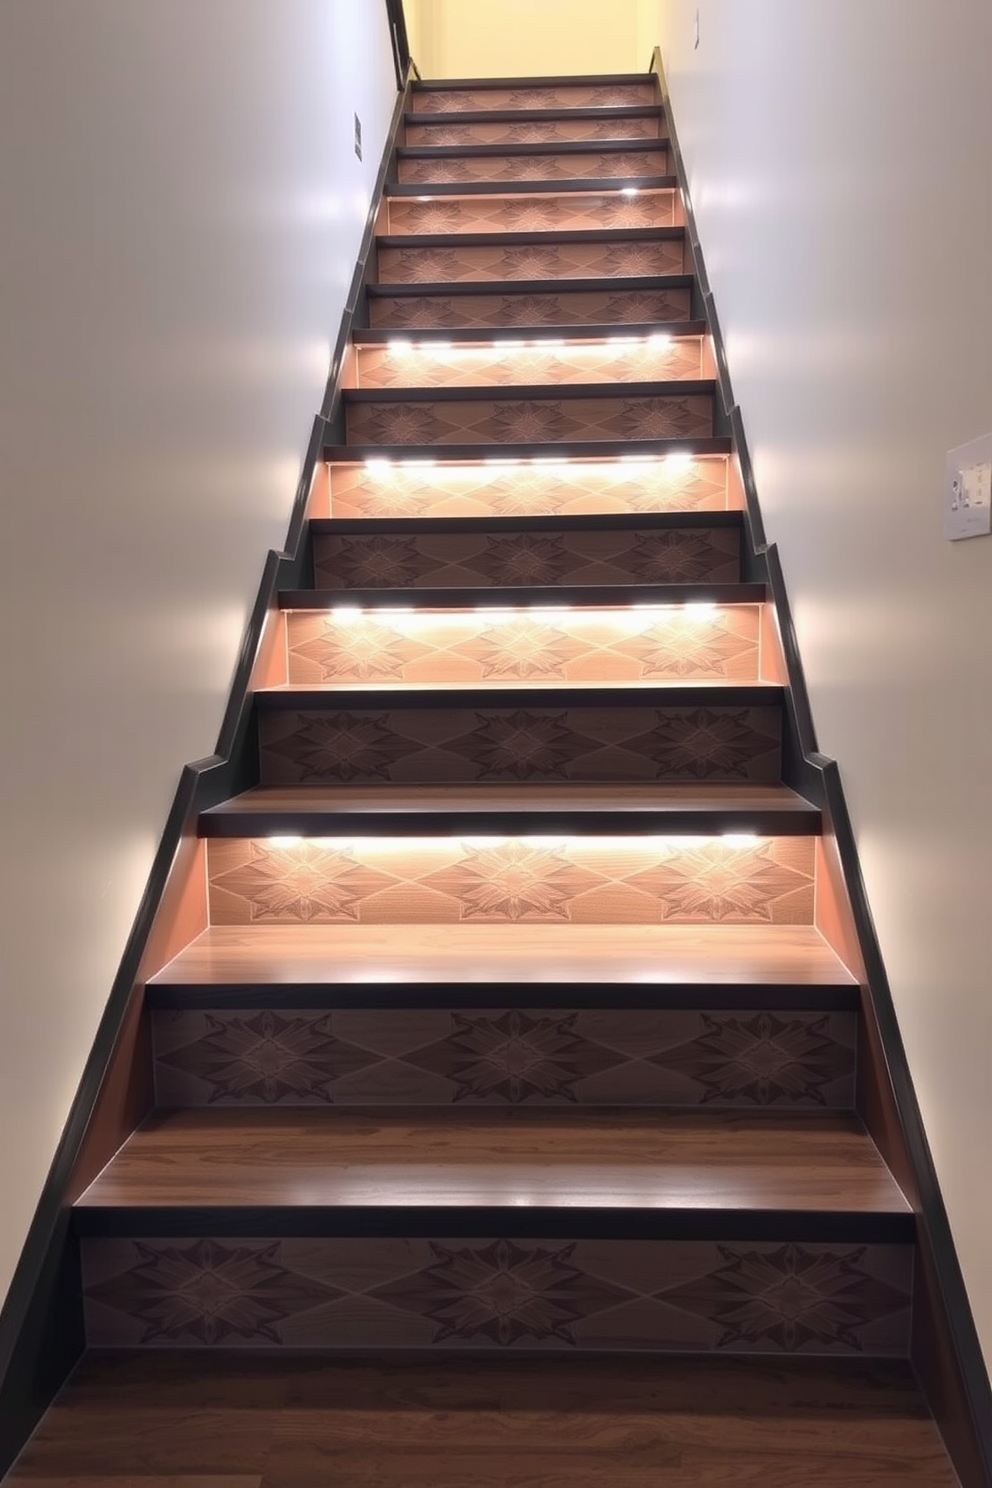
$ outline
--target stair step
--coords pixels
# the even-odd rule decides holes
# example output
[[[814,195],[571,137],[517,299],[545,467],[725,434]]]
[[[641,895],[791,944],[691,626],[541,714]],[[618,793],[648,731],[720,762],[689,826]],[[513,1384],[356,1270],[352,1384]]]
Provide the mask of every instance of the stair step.
[[[377,1210],[385,1223],[402,1226],[404,1209],[513,1212],[522,1193],[536,1208],[563,1209],[574,1236],[582,1231],[582,1216],[639,1211],[654,1215],[653,1233],[730,1237],[737,1215],[748,1229],[763,1215],[860,1217],[862,1238],[912,1238],[913,1212],[855,1116],[761,1113],[547,1110],[518,1107],[511,1110],[460,1109],[441,1112],[380,1110],[183,1110],[155,1113],[136,1130],[78,1201],[75,1212],[88,1214],[87,1231],[98,1232],[100,1213],[112,1233],[113,1211],[136,1209],[145,1224],[187,1209],[200,1227],[208,1210],[281,1209],[288,1234],[324,1209],[332,1225],[335,1211]]]
[[[667,383],[701,381],[711,362],[703,337],[681,335],[682,323],[672,323],[679,334],[657,333],[646,336],[606,335],[602,340],[563,340],[561,335],[533,338],[529,329],[517,339],[504,332],[505,340],[478,341],[478,332],[443,341],[444,333],[417,337],[416,342],[396,335],[373,345],[363,332],[355,340],[355,386],[360,389],[395,388],[444,388],[546,385],[560,388],[570,384],[606,384],[614,387],[634,383]]]
[[[64,1488],[84,1473],[91,1488],[188,1488],[248,1488],[325,1482],[330,1461],[337,1481],[351,1488],[586,1488],[729,1488],[767,1488],[775,1482],[812,1488],[956,1488],[957,1481],[909,1363],[865,1357],[854,1370],[848,1358],[781,1356],[762,1359],[725,1357],[737,1330],[724,1324],[710,1356],[576,1358],[525,1358],[520,1351],[538,1344],[532,1334],[519,1336],[514,1358],[446,1356],[441,1345],[432,1358],[330,1359],[283,1347],[278,1353],[229,1349],[230,1311],[223,1315],[210,1350],[101,1350],[84,1355],[9,1480],[17,1488]],[[544,1316],[557,1327],[571,1327],[578,1321],[567,1302]],[[274,1311],[280,1328],[294,1315],[291,1301]],[[798,1347],[816,1347],[819,1335],[803,1330]],[[755,1325],[774,1329],[777,1320],[760,1310]],[[844,1422],[843,1450],[838,1450],[837,1423]],[[781,1316],[776,1325],[798,1339]],[[197,1407],[210,1407],[198,1427]]]
[[[665,141],[613,141],[563,143],[555,146],[523,144],[512,145],[400,146],[396,152],[399,183],[430,188],[438,184],[466,185],[472,183],[549,182],[580,179],[591,182],[622,180],[630,183],[646,177],[654,183],[671,175],[670,154]]]
[[[776,783],[781,779],[781,687],[711,684],[656,686],[649,699],[633,688],[479,689],[265,689],[255,694],[262,784],[353,783],[458,783],[476,780],[515,782],[563,779],[575,782],[686,781]]]
[[[576,785],[560,782],[544,785],[482,783],[442,786],[364,785],[256,787],[200,814],[200,837],[250,837],[276,834],[309,837],[379,834],[389,836],[450,834],[555,835],[630,835],[635,844],[638,835],[695,834],[805,835],[821,831],[821,810],[784,785]]]
[[[580,439],[628,441],[709,438],[713,434],[715,381],[705,380],[679,383],[635,383],[618,390],[582,385],[551,388],[541,385],[512,388],[461,388],[345,390],[343,394],[347,444],[374,446],[449,446],[537,443],[558,444]]]
[[[797,1011],[781,1014],[760,1010],[490,1008],[486,1009],[295,1009],[276,988],[267,1008],[259,1011],[213,1008],[157,1009],[150,1015],[156,1103],[159,1107],[266,1108],[353,1106],[645,1107],[810,1111],[851,1110],[854,1106],[857,1015],[852,1011]]]
[[[511,924],[406,927],[400,937],[392,927],[379,925],[210,927],[149,981],[148,998],[154,1007],[270,1007],[276,986],[294,1007],[460,1007],[469,1006],[642,1007],[849,1009],[856,1005],[858,983],[817,931],[809,926]]]
[[[435,115],[407,112],[404,116],[404,144],[409,145],[516,144],[555,144],[568,141],[600,141],[667,138],[667,122],[662,107],[641,104],[632,106],[510,110],[473,110]]]
[[[573,230],[614,230],[677,226],[684,220],[674,178],[663,185],[648,189],[643,182],[627,191],[585,185],[575,186],[551,182],[543,193],[529,183],[505,183],[499,194],[482,185],[463,191],[453,186],[436,187],[428,194],[418,187],[394,185],[386,188],[386,230],[392,234],[451,234],[487,232],[553,232]]]
[[[377,238],[377,278],[391,282],[494,281],[601,277],[619,278],[683,273],[687,267],[683,227],[558,234],[491,233],[485,234],[394,234]]]
[[[329,449],[323,452],[329,461],[330,509],[334,517],[376,521],[384,532],[383,521],[416,518],[426,521],[452,517],[484,519],[526,516],[643,515],[687,516],[725,512],[729,502],[727,460],[720,455],[657,452],[648,459],[621,457],[580,461],[534,447],[529,464],[506,453],[498,460],[453,462],[447,449],[440,463],[432,451],[421,451],[423,459],[411,460],[409,449],[398,462],[382,459],[382,451],[370,453],[367,461],[353,454],[348,463]]]
[[[415,82],[412,93],[412,108],[415,115],[460,112],[465,110],[506,111],[571,108],[611,108],[658,104],[659,97],[655,80],[636,73],[599,78],[571,78],[555,77],[521,81],[486,79]]]
[[[548,608],[516,609],[514,597],[535,592],[489,588],[481,591],[372,591],[377,600],[413,599],[418,607],[398,614],[393,608],[355,608],[342,602],[340,591],[306,591],[283,594],[289,685],[472,686],[507,683],[531,686],[644,684],[677,681],[757,682],[761,679],[760,610],[756,603],[640,604],[633,608],[593,607],[587,600],[574,608],[548,590]],[[734,596],[762,586],[726,586]],[[350,591],[347,598],[361,600],[369,591]]]
[[[377,284],[368,286],[371,325],[413,331],[424,328],[519,326],[537,320],[564,327],[573,326],[654,322],[659,326],[690,318],[692,275],[672,274],[625,279],[622,286],[608,278],[565,280],[513,280],[494,293],[483,281],[447,283]]]

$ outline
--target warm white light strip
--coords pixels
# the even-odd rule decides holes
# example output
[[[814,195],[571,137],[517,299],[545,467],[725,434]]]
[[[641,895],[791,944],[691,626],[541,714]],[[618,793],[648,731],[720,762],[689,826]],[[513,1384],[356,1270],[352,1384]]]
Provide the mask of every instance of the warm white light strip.
[[[375,835],[342,837],[311,837],[275,835],[251,839],[264,841],[271,847],[288,850],[307,845],[327,850],[346,850],[373,846],[390,850],[409,851],[425,844],[454,843],[479,850],[498,848],[513,843],[532,848],[550,850],[578,844],[600,851],[636,851],[639,847],[654,851],[675,848],[696,848],[703,845],[720,846],[733,850],[751,849],[775,838],[746,833],[711,833],[658,834],[625,836],[587,836],[583,834],[535,835],[467,835],[455,834],[426,837],[387,837]]]
[[[563,338],[504,341],[471,344],[461,346],[446,342],[414,342],[405,338],[388,341],[385,348],[388,354],[404,358],[416,356],[432,356],[447,358],[453,355],[498,357],[523,351],[561,350],[567,348],[571,352],[603,352],[618,346],[638,346],[646,350],[659,351],[672,349],[676,338],[669,333],[653,333],[647,336],[611,336],[602,341],[569,344]]]

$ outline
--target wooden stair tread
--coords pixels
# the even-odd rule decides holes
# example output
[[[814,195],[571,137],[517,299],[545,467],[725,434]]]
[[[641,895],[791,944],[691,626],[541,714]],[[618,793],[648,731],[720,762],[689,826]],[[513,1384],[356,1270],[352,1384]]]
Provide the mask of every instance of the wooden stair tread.
[[[272,1488],[297,1488],[333,1480],[354,1488],[628,1488],[945,1488],[958,1483],[910,1366],[900,1361],[815,1358],[555,1358],[481,1358],[341,1361],[288,1351],[278,1358],[219,1348],[194,1352],[173,1348],[161,1352],[101,1351],[84,1356],[7,1481],[12,1488],[222,1488]]]
[[[396,983],[635,984],[667,986],[755,986],[757,997],[762,986],[855,986],[855,979],[815,928],[808,926],[524,925],[512,925],[294,926],[209,927],[152,979],[151,986],[273,986]]]
[[[528,1204],[595,1209],[759,1210],[905,1214],[910,1208],[857,1118],[841,1113],[796,1114],[680,1111],[591,1111],[517,1107],[507,1110],[203,1109],[158,1112],[139,1127],[78,1201],[78,1207],[295,1206],[452,1207],[513,1206],[524,1193]]]

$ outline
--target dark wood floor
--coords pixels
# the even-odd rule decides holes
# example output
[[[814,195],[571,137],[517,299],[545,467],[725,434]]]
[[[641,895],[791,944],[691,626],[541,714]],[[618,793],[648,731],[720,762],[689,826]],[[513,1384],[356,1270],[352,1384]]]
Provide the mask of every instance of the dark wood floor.
[[[127,1354],[92,1355],[85,1359],[21,1457],[8,1483],[39,1488],[101,1488],[465,1488],[588,1488],[866,1488],[954,1488],[956,1480],[907,1366],[807,1360],[785,1362],[713,1360],[468,1360],[393,1364],[177,1353],[142,1358]]]

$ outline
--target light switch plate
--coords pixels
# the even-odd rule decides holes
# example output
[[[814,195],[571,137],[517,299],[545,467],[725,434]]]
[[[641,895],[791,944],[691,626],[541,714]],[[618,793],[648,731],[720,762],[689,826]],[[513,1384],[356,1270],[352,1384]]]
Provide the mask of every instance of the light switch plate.
[[[943,528],[944,538],[953,541],[992,534],[992,433],[958,447],[948,453],[945,478]]]

